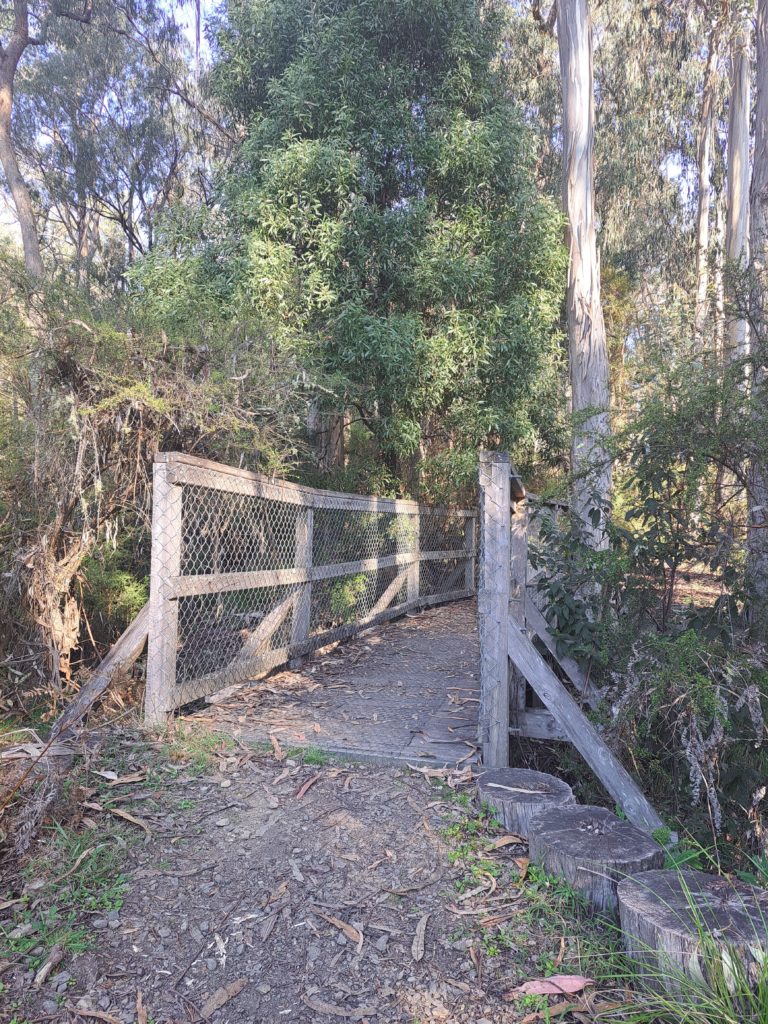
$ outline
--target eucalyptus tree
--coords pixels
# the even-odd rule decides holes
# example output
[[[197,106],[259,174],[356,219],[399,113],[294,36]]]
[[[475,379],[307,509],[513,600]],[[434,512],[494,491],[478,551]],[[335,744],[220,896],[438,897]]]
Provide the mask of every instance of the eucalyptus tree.
[[[750,240],[753,299],[750,320],[755,327],[752,341],[753,383],[753,401],[764,411],[768,393],[768,0],[758,0],[756,24],[756,93],[754,117],[755,128],[753,166],[750,193]],[[759,622],[768,634],[768,441],[763,437],[763,443],[756,446],[751,458],[748,473],[748,514],[747,570],[756,600]]]
[[[745,358],[747,351],[747,319],[736,310],[739,305],[734,284],[748,264],[749,255],[750,124],[751,110],[751,13],[748,8],[743,14],[734,34],[731,46],[730,86],[727,149],[726,248],[729,272],[727,276],[730,311],[725,352],[726,361]]]
[[[600,289],[600,270],[597,248],[597,218],[595,208],[594,166],[594,86],[591,21],[586,0],[560,0],[557,11],[557,33],[559,46],[563,105],[563,207],[566,214],[569,252],[567,315],[572,406],[575,419],[572,446],[572,470],[574,478],[574,502],[577,513],[589,524],[594,503],[593,492],[603,499],[609,498],[611,487],[611,461],[606,447],[610,432],[610,401],[608,356]],[[606,543],[606,533],[595,530],[593,537],[596,544]]]

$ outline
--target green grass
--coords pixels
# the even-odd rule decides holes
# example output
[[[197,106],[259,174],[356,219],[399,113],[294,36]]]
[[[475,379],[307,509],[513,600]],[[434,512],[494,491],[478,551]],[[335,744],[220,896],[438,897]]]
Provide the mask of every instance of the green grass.
[[[35,907],[25,906],[11,921],[0,925],[0,956],[12,959],[23,959],[32,969],[40,965],[54,945],[59,945],[70,954],[84,952],[93,946],[93,931],[81,922],[83,915],[120,911],[128,885],[121,868],[126,840],[116,826],[107,825],[96,835],[92,833],[80,834],[57,825],[48,830],[50,839],[44,854],[34,858],[26,865],[23,874],[28,881],[45,880],[45,885],[34,892]],[[20,926],[32,925],[30,934],[11,939],[11,933]],[[83,859],[75,871],[66,874],[84,853]]]
[[[176,725],[165,735],[161,750],[161,758],[171,762],[183,763],[187,770],[199,775],[208,772],[211,768],[218,753],[232,751],[237,746],[229,736],[205,729],[195,728],[183,724]]]

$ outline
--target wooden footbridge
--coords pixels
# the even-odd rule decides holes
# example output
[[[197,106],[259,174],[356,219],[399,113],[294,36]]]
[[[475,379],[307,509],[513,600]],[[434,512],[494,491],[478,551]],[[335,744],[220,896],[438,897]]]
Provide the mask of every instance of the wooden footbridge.
[[[161,454],[155,461],[150,601],[106,662],[107,670],[133,659],[148,640],[145,719],[158,726],[176,709],[193,707],[197,714],[253,737],[318,746],[349,754],[453,763],[479,759],[486,768],[509,765],[511,736],[571,742],[630,820],[649,831],[662,826],[661,820],[583,712],[594,696],[575,661],[558,657],[544,617],[531,599],[528,575],[528,509],[525,491],[505,452],[483,452],[480,457],[479,509],[436,508],[405,501],[312,489],[178,453]],[[477,596],[477,630],[467,602]],[[340,642],[356,638],[354,649]]]

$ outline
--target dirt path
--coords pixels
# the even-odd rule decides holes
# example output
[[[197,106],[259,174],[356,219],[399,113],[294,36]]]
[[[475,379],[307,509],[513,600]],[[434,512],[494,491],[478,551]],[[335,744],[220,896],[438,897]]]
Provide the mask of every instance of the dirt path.
[[[17,1021],[189,1022],[202,1020],[257,1023],[344,1021],[477,1024],[517,1021],[537,1010],[536,996],[511,1001],[509,994],[521,981],[557,970],[572,974],[589,965],[585,957],[596,941],[593,925],[579,918],[571,896],[528,869],[522,845],[486,850],[500,830],[464,796],[406,769],[345,763],[309,764],[224,745],[210,752],[211,740],[191,737],[162,752],[126,736],[90,766],[74,796],[82,807],[71,831],[81,850],[107,847],[120,855],[108,878],[97,879],[98,849],[72,868],[74,847],[54,837],[39,850],[27,879],[25,902],[0,911],[0,927],[7,937],[32,922],[39,938],[13,939],[2,981],[0,1019]],[[69,952],[37,989],[32,983],[51,946],[40,923],[55,905],[78,926],[82,953]],[[125,893],[105,901],[92,888],[121,881],[125,875]],[[133,815],[150,831],[115,816],[115,809]],[[203,756],[213,759],[201,775]]]

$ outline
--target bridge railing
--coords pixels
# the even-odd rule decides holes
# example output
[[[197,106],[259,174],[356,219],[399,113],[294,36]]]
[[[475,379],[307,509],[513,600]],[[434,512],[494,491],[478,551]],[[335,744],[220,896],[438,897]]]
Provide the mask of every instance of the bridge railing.
[[[474,510],[435,508],[408,501],[355,495],[310,488],[179,453],[164,453],[155,459],[145,718],[149,724],[162,722],[170,710],[234,684],[245,682],[328,644],[406,612],[474,595],[477,515]]]

